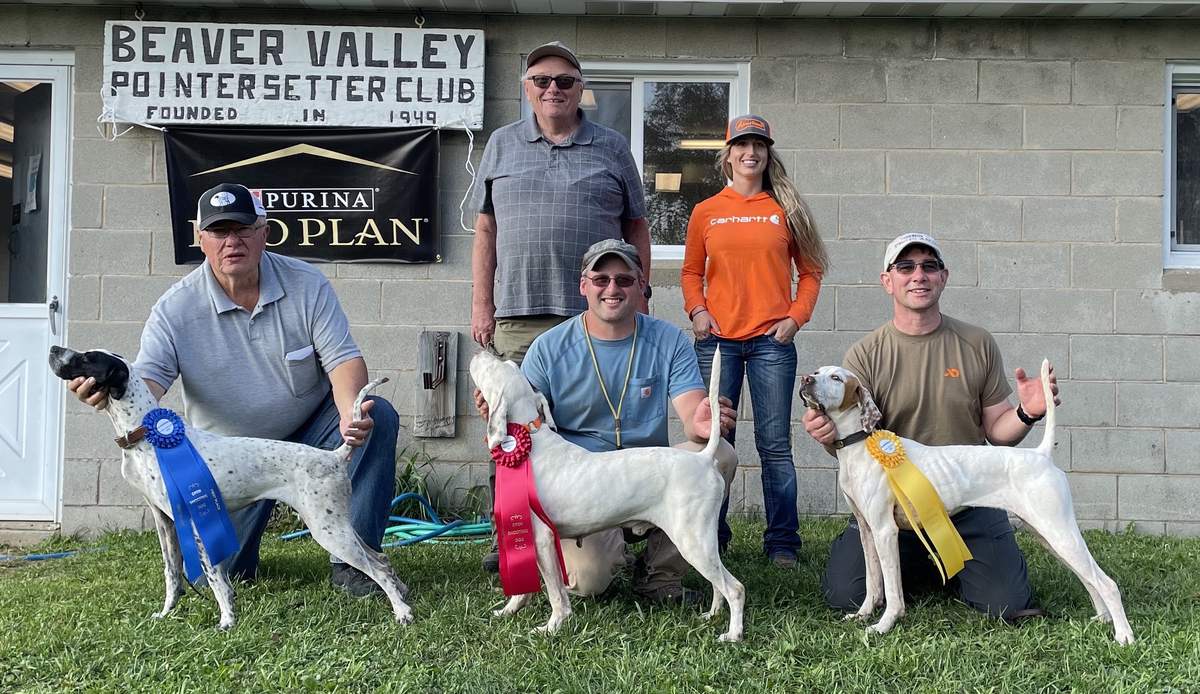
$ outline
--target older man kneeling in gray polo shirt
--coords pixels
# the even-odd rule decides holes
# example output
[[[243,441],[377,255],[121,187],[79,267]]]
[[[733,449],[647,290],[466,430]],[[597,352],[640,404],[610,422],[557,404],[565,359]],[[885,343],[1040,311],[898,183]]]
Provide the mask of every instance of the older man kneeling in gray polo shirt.
[[[352,526],[368,545],[379,551],[394,490],[397,413],[386,400],[371,396],[363,405],[366,420],[351,423],[353,401],[368,379],[365,362],[350,333],[348,321],[326,277],[306,263],[265,251],[267,224],[261,203],[243,185],[221,184],[204,193],[198,204],[199,241],[207,261],[174,285],[157,301],[145,326],[134,368],[159,399],[178,378],[182,381],[185,416],[194,426],[222,434],[293,441],[331,450],[345,441],[356,447],[350,465]],[[231,514],[241,543],[240,551],[226,562],[230,575],[244,580],[256,577],[261,537],[275,502],[262,501]],[[373,581],[333,556],[332,583],[360,597],[380,589]],[[88,384],[72,384],[78,398],[101,408],[107,401]]]

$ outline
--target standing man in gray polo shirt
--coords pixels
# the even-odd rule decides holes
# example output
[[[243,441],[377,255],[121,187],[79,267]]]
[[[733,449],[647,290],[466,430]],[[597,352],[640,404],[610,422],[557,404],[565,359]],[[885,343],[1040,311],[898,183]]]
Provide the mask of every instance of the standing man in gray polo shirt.
[[[345,442],[356,448],[349,466],[352,526],[366,544],[379,551],[393,493],[398,416],[387,400],[371,396],[363,404],[365,420],[351,421],[354,398],[367,382],[367,366],[349,331],[349,323],[326,277],[307,263],[265,251],[267,223],[261,202],[243,185],[221,184],[205,192],[199,200],[197,219],[205,262],[166,291],[154,306],[142,334],[140,351],[133,367],[159,400],[177,379],[181,380],[185,418],[194,426],[225,435],[293,441],[331,450]],[[256,577],[260,541],[275,502],[262,501],[231,514],[242,547],[227,566],[232,577],[244,580]],[[333,556],[332,583],[359,597],[380,590],[371,579]],[[83,402],[101,409],[107,404],[106,394],[91,391],[94,383],[72,382],[67,385]]]
[[[535,337],[557,324],[587,309],[578,289],[578,260],[591,245],[606,238],[622,239],[634,245],[643,261],[643,276],[649,278],[650,241],[641,179],[626,139],[616,131],[589,121],[579,107],[584,87],[580,64],[574,53],[558,41],[537,47],[529,54],[523,84],[533,115],[496,130],[487,142],[472,203],[477,211],[472,263],[472,337],[482,346],[492,345],[500,357],[520,362]],[[650,291],[639,301],[642,312]]]

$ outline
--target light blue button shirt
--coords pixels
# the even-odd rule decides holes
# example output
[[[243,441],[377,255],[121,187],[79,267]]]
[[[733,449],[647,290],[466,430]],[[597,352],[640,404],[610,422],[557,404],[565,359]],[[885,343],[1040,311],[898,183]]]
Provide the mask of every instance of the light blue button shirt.
[[[563,323],[541,335],[533,342],[521,368],[533,386],[547,397],[559,433],[569,440],[592,451],[607,451],[616,449],[614,419],[600,387],[579,316]],[[638,331],[632,371],[621,412],[623,448],[669,445],[667,421],[670,401],[683,393],[704,388],[691,340],[677,327],[664,321],[638,313]],[[622,392],[633,336],[620,340],[591,339],[614,408]]]

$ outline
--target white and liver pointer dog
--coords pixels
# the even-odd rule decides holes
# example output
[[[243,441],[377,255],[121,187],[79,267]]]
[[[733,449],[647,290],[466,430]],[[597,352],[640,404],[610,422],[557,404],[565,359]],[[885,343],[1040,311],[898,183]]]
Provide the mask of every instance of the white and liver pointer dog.
[[[207,464],[229,510],[237,510],[264,498],[285,502],[299,513],[316,541],[324,548],[373,579],[385,592],[399,623],[411,623],[413,615],[403,596],[408,592],[383,555],[366,546],[350,525],[350,483],[347,466],[352,449],[345,444],[332,452],[297,443],[242,437],[226,437],[188,426],[186,435]],[[152,512],[163,556],[166,590],[163,608],[155,617],[166,616],[183,592],[182,559],[172,517],[172,512],[153,447],[136,433],[145,414],[159,406],[143,380],[135,375],[124,358],[102,350],[79,352],[56,346],[50,349],[49,366],[59,378],[94,377],[98,388],[106,389],[108,398],[106,409],[114,427],[127,443],[122,455],[122,475],[128,483],[141,492]],[[234,626],[233,591],[224,567],[210,565],[199,542],[204,571],[220,609],[220,629]],[[362,388],[353,407],[360,417],[364,395],[385,379],[379,379]]]
[[[563,538],[578,538],[602,530],[624,526],[643,533],[652,526],[664,530],[683,556],[715,588],[707,619],[717,616],[725,599],[730,605],[730,629],[718,638],[722,641],[741,641],[743,634],[744,586],[725,569],[718,552],[716,525],[726,485],[716,466],[715,453],[720,439],[719,416],[714,416],[708,444],[700,453],[665,447],[635,448],[595,453],[571,443],[552,430],[553,420],[545,397],[534,390],[515,364],[483,351],[470,360],[470,373],[488,406],[487,443],[489,450],[505,439],[508,421],[527,425],[542,416],[547,424],[531,434],[530,463],[540,502]],[[555,632],[571,613],[567,591],[559,572],[552,532],[534,515],[533,520],[538,567],[553,611],[548,621],[536,631]],[[512,615],[529,603],[533,594],[514,595],[495,616]],[[709,396],[714,415],[718,412],[719,353],[714,359]]]
[[[909,458],[931,482],[948,510],[969,506],[1002,508],[1021,518],[1041,542],[1081,580],[1091,597],[1098,621],[1113,623],[1117,643],[1130,644],[1134,640],[1117,585],[1097,566],[1077,526],[1066,475],[1052,461],[1056,409],[1049,384],[1049,362],[1042,362],[1041,378],[1048,408],[1043,441],[1034,449],[999,446],[926,446],[908,439],[900,439]],[[882,467],[871,457],[864,440],[838,449],[839,483],[859,524],[866,564],[866,595],[861,609],[847,618],[868,619],[881,604],[886,608],[879,622],[869,629],[878,633],[887,633],[905,610],[898,556],[896,502]],[[872,432],[881,416],[868,390],[852,372],[838,366],[827,366],[801,378],[800,394],[810,408],[824,411],[834,423],[839,436],[846,437],[859,431]]]

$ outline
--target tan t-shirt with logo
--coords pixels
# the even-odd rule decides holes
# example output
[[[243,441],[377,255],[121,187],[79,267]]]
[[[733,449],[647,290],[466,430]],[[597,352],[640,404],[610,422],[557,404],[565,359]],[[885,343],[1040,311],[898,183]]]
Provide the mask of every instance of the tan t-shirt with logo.
[[[1003,401],[1011,394],[998,345],[986,330],[943,315],[941,325],[932,334],[916,336],[901,333],[890,321],[855,343],[845,356],[844,367],[855,373],[869,389],[883,416],[880,426],[901,436],[928,445],[983,444],[986,440],[981,424],[983,409]]]

